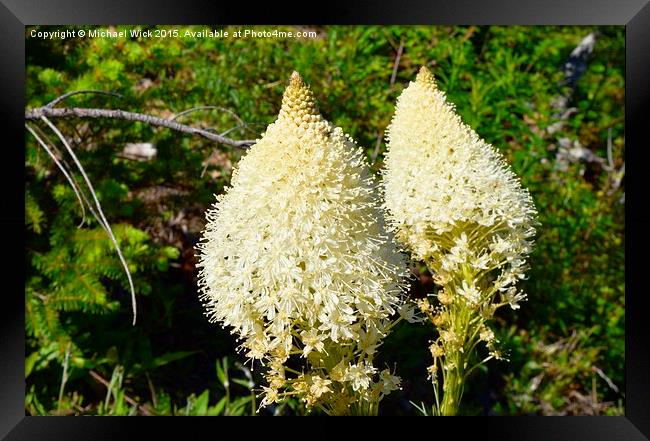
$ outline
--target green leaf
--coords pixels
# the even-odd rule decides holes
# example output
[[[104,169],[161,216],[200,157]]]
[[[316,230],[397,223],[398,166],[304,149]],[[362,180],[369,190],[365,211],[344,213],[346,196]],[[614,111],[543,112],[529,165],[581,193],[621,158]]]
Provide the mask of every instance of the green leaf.
[[[27,378],[31,373],[33,369],[35,364],[39,357],[39,355],[38,351],[34,352],[33,352],[26,358],[25,363],[25,378]]]
[[[171,260],[174,260],[180,257],[180,250],[174,247],[168,246],[163,248],[163,252],[165,256],[166,257]]]
[[[236,378],[233,378],[233,382],[242,386],[250,390],[253,386],[250,381]]]
[[[129,408],[125,400],[125,393],[123,389],[120,389],[117,394],[112,414],[121,416],[129,414]]]
[[[189,415],[196,416],[206,416],[207,412],[209,400],[209,391],[207,388],[193,403],[192,408]]]
[[[228,367],[228,360],[226,356],[221,361],[217,359],[216,366],[217,376],[224,388],[228,389],[229,385],[229,381],[227,373]]]
[[[201,351],[194,350],[196,351],[182,351],[167,353],[161,356],[157,357],[153,360],[153,366],[157,368],[165,365],[171,362],[186,358]]]
[[[221,415],[223,412],[227,403],[227,396],[224,396],[218,401],[216,405],[211,408],[210,409],[208,413],[210,416],[214,416]]]
[[[251,396],[243,397],[237,399],[230,404],[228,411],[228,415],[234,416],[243,415],[246,407],[251,401]]]

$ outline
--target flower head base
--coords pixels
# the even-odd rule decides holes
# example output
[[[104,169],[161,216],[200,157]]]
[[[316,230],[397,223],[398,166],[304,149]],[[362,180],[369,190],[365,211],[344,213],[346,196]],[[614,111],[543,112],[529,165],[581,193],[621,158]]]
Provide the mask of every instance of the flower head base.
[[[331,384],[330,371],[344,358],[351,368],[360,341],[375,348],[388,331],[389,319],[402,302],[406,272],[404,259],[385,230],[381,211],[375,195],[376,185],[360,150],[351,138],[329,123],[320,114],[310,89],[295,71],[284,94],[278,118],[241,160],[233,175],[232,184],[207,214],[208,222],[199,248],[201,297],[210,320],[230,327],[242,340],[241,346],[251,358],[273,360],[282,364],[292,355],[305,358],[312,371],[294,380],[282,378],[285,385],[292,385],[312,405],[344,387],[370,389],[371,383],[353,376],[342,378],[339,384]],[[277,399],[275,392],[270,392],[269,401]]]

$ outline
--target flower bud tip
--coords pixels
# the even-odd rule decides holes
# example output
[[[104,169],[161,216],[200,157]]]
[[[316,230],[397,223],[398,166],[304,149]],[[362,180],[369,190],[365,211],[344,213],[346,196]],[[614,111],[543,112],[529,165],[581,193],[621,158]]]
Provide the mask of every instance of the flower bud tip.
[[[303,84],[303,81],[301,76],[298,72],[294,70],[291,75],[290,78],[290,85],[299,85]]]
[[[436,88],[435,78],[431,72],[426,66],[422,66],[419,71],[416,77],[416,82],[420,84],[434,88]]]
[[[305,116],[313,116],[316,120],[320,120],[321,118],[314,96],[310,88],[303,80],[301,76],[297,71],[293,71],[290,78],[289,83],[284,92],[279,118],[284,120],[288,119],[294,121],[299,127],[305,120]]]

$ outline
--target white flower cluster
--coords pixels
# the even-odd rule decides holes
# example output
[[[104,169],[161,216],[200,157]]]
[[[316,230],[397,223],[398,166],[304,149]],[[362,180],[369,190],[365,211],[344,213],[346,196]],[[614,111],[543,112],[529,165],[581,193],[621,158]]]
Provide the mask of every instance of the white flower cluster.
[[[468,126],[463,123],[442,91],[437,88],[432,74],[424,66],[418,74],[415,82],[411,82],[398,99],[395,113],[388,131],[389,146],[385,161],[384,178],[385,207],[388,213],[387,218],[397,237],[411,252],[414,258],[425,261],[434,272],[435,280],[440,286],[455,283],[457,293],[469,304],[477,305],[491,296],[480,283],[486,274],[496,278],[493,283],[497,290],[507,296],[513,308],[523,297],[510,291],[515,282],[524,276],[526,256],[531,252],[536,212],[530,194],[522,186],[500,153],[493,147],[485,142]]]
[[[278,118],[241,160],[233,174],[231,185],[207,214],[208,221],[199,248],[201,298],[211,321],[230,327],[240,338],[248,357],[269,361],[265,405],[281,398],[280,389],[289,385],[311,405],[327,396],[342,395],[345,389],[369,391],[373,385],[372,355],[391,325],[390,316],[401,307],[407,272],[404,257],[398,251],[384,225],[383,215],[376,196],[376,183],[365,162],[362,152],[351,138],[325,120],[318,111],[311,91],[295,71],[284,94]],[[310,370],[292,379],[287,378],[283,364],[293,355],[307,359]],[[378,380],[383,384],[395,384],[396,380],[385,375]]]

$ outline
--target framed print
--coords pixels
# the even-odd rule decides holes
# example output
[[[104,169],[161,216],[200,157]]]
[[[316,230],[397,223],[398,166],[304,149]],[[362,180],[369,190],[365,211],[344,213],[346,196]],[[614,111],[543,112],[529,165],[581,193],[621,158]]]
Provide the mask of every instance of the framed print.
[[[649,6],[641,1],[541,5],[507,1],[438,3],[332,4],[313,17],[294,5],[251,11],[250,5],[190,3],[23,2],[2,0],[0,45],[5,154],[3,220],[9,239],[5,280],[11,281],[2,310],[2,435],[10,439],[127,438],[136,430],[183,435],[198,425],[215,426],[207,419],[65,418],[76,416],[487,416],[477,424],[458,424],[455,418],[437,419],[454,433],[478,429],[494,439],[647,439],[650,433],[649,333],[644,327],[641,279],[644,264],[643,133],[647,104]]]

